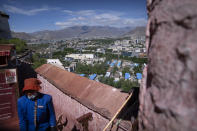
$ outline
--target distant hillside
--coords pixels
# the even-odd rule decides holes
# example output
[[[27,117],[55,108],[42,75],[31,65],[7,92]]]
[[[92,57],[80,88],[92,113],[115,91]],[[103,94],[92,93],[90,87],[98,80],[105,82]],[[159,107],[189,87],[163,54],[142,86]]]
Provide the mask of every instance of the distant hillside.
[[[31,33],[19,32],[12,32],[12,37],[18,38],[26,40],[38,39],[49,40],[60,40],[70,38],[96,38],[109,37],[113,38],[118,37],[124,37],[136,35],[138,36],[145,35],[145,27],[138,27],[134,28],[134,29],[130,27],[118,28],[106,26],[72,26],[74,27],[69,27],[64,29],[58,30],[48,30],[35,32]]]
[[[72,27],[69,27],[61,30],[49,31],[50,30],[35,32],[30,35],[32,35],[38,39],[57,39],[74,38],[88,38],[105,37],[117,37],[122,35],[130,30],[132,28],[119,28],[104,26],[76,26]]]
[[[35,39],[35,37],[27,33],[23,32],[13,32],[12,30],[11,34],[12,38],[17,38],[25,40],[28,40]]]
[[[146,27],[136,27],[136,28],[128,32],[123,35],[124,37],[137,36],[145,36]]]

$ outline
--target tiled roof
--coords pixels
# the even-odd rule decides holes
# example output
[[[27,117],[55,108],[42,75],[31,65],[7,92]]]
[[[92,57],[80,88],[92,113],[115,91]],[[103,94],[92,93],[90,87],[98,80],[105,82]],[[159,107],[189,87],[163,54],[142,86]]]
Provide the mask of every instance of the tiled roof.
[[[126,93],[121,92],[117,89],[113,87],[97,82],[70,72],[63,70],[50,64],[45,64],[36,69],[36,72],[42,76],[55,86],[61,90],[61,91],[70,96],[85,106],[95,111],[105,117],[109,119],[113,117],[117,111],[121,106],[124,102],[128,96],[128,94]]]
[[[0,44],[0,51],[8,51],[9,50],[10,52],[11,49],[15,49],[15,45],[11,44]]]

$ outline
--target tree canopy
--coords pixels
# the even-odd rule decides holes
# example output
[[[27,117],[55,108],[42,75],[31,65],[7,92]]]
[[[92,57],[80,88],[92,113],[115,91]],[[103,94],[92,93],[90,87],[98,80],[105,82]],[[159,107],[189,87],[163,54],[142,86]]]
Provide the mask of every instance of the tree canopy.
[[[75,72],[79,74],[87,74],[88,75],[96,73],[96,74],[100,75],[102,75],[100,74],[105,75],[106,72],[108,68],[108,64],[107,66],[105,62],[104,62],[100,64],[90,65],[79,63],[77,63],[76,71]]]
[[[14,44],[16,48],[16,52],[19,53],[20,53],[24,52],[27,47],[27,45],[25,41],[17,38],[14,38],[10,39],[6,40],[8,39],[0,39],[0,44]]]
[[[46,62],[47,62],[45,58],[43,58],[37,53],[33,55],[33,68],[35,69],[40,66],[44,64],[46,64]]]

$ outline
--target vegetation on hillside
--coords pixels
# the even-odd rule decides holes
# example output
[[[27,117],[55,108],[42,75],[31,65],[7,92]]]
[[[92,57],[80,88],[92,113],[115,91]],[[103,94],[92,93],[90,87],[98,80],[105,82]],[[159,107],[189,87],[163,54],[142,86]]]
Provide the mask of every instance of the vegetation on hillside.
[[[100,82],[111,86],[116,88],[120,89],[125,92],[129,92],[133,87],[138,87],[139,85],[137,81],[131,82],[133,81],[122,79],[118,80],[120,81],[115,82],[114,79],[115,78],[105,77],[100,77],[99,80]]]
[[[40,54],[37,53],[33,55],[33,66],[31,66],[35,69],[40,66],[44,64],[46,64],[46,62],[47,62],[45,58],[42,58]]]
[[[53,55],[52,55],[54,59],[60,59],[65,57],[65,55],[75,53],[78,51],[72,48],[66,48],[62,51],[58,51],[53,53]]]
[[[105,53],[107,54],[97,53],[98,58],[99,57],[106,57],[106,60],[110,60],[115,59],[125,60],[132,61],[134,63],[136,63],[143,64],[148,62],[148,59],[147,58],[143,58],[131,57],[119,55],[111,53],[110,54],[110,50],[107,50],[109,51]]]
[[[106,72],[109,66],[104,63],[106,62],[104,62],[100,64],[90,65],[79,63],[78,62],[76,68],[75,72],[79,74],[84,74],[88,75],[96,73],[96,74],[101,75],[105,75]]]
[[[122,69],[122,74],[124,75],[126,73],[130,73],[132,76],[132,72],[131,72],[129,67],[126,67]]]
[[[30,49],[39,49],[40,47],[44,47],[43,48],[47,46],[47,43],[45,46],[44,44],[28,46],[27,45],[25,41],[17,38],[14,38],[10,39],[7,40],[5,39],[0,39],[0,44],[14,44],[16,48],[16,52],[17,54],[21,54],[21,53],[25,52],[25,50],[29,48]],[[43,59],[41,55],[36,53],[37,54],[34,54],[32,58],[33,66],[32,66],[34,69],[46,63],[46,59],[44,57]]]
[[[27,45],[25,41],[17,38],[13,38],[11,39],[0,39],[0,44],[14,44],[15,45],[17,54],[23,53],[27,47]]]
[[[109,38],[107,39],[94,39],[90,41],[94,43],[96,44],[105,45],[106,45],[114,43],[114,41],[117,39],[113,39]],[[83,41],[86,42],[90,40],[88,40]]]
[[[30,49],[36,51],[48,48],[50,44],[48,43],[43,43],[41,44],[30,44],[28,45],[28,49]]]

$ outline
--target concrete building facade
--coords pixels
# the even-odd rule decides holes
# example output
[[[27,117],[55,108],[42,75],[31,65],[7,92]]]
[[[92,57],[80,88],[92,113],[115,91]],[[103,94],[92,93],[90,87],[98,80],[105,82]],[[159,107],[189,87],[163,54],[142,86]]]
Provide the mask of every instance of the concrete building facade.
[[[81,60],[84,61],[82,60],[94,59],[94,54],[71,54],[64,56],[67,58],[72,58],[77,60]]]
[[[65,69],[63,65],[59,59],[47,59],[47,63],[50,64],[54,65],[62,69]]]

